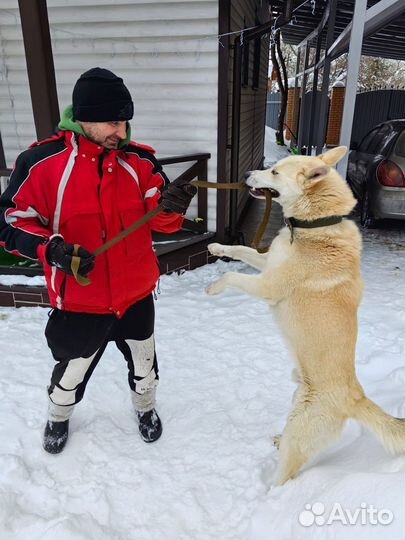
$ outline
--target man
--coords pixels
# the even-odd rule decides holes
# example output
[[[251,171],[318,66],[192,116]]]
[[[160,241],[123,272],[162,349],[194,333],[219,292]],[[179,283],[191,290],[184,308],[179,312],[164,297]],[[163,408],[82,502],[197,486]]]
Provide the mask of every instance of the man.
[[[65,110],[56,135],[49,139],[35,143],[18,157],[7,189],[0,199],[0,242],[8,251],[43,263],[52,310],[45,331],[48,344],[56,362],[48,389],[49,409],[43,444],[48,453],[62,452],[68,437],[69,419],[75,406],[82,398],[88,381],[109,341],[114,341],[126,360],[128,367],[128,379],[141,437],[146,442],[156,441],[162,433],[162,425],[155,408],[155,394],[158,381],[158,367],[154,344],[154,307],[152,294],[159,275],[158,263],[152,247],[151,230],[170,233],[181,228],[185,213],[197,188],[184,182],[169,183],[156,159],[152,148],[130,141],[130,127],[128,122],[133,116],[133,102],[123,80],[106,69],[94,68],[81,75],[73,90],[73,104]],[[157,206],[161,202],[166,212],[157,215],[148,223],[96,258],[92,252]],[[73,244],[79,244],[79,274],[86,276],[90,273],[91,285],[81,286],[72,274]]]

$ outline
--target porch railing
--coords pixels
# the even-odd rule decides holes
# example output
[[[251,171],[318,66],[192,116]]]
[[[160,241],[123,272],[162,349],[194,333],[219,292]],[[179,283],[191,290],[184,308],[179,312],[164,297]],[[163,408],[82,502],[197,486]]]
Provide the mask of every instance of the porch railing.
[[[4,192],[7,186],[9,177],[12,171],[12,169],[4,168],[0,168],[0,194]]]
[[[170,157],[159,159],[159,162],[162,166],[172,164],[177,164],[194,161],[195,163],[192,165],[176,178],[176,180],[181,179],[186,181],[190,181],[197,178],[199,180],[207,180],[208,166],[208,160],[212,155],[208,153],[202,153],[200,154],[194,154]],[[202,188],[198,188],[197,195],[197,207],[198,221],[184,220],[184,228],[201,233],[207,232],[208,202],[207,189]]]

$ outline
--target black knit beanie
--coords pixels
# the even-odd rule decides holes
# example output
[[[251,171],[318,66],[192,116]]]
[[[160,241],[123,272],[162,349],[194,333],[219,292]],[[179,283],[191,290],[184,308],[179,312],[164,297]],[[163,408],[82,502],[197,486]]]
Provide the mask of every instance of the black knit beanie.
[[[74,120],[86,122],[104,122],[111,121],[130,120],[133,116],[134,108],[130,93],[124,84],[123,79],[118,77],[109,70],[97,67],[89,70],[82,74],[74,86],[72,100]]]

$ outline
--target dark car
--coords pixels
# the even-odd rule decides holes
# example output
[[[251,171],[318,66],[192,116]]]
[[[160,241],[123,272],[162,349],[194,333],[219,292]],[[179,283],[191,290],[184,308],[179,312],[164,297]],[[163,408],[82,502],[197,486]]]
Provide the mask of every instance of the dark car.
[[[380,124],[371,130],[362,140],[359,145],[352,145],[353,150],[349,153],[347,180],[355,196],[359,202],[361,225],[370,226],[380,219],[396,219],[405,220],[405,119],[388,121]]]

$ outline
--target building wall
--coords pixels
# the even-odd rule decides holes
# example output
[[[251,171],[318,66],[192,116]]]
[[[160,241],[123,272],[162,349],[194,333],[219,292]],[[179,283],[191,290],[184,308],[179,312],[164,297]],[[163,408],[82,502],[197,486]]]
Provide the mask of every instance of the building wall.
[[[238,181],[243,180],[245,171],[256,169],[260,167],[264,153],[264,146],[267,88],[268,72],[269,38],[265,36],[261,39],[260,56],[260,69],[257,89],[253,87],[254,60],[255,43],[253,39],[249,45],[247,77],[243,82],[241,96],[240,150],[239,159],[239,177],[231,180]],[[265,22],[267,5],[260,0],[232,0],[231,7],[231,32],[252,27]],[[233,50],[231,50],[229,81],[229,98],[228,123],[229,129],[228,133],[229,145],[231,144],[232,114]],[[238,193],[238,216],[243,211],[249,194],[245,193]],[[242,63],[242,80],[244,77],[244,62],[246,58],[242,52],[244,59]],[[230,153],[229,151],[228,166],[230,172]],[[234,42],[233,35],[230,43]]]
[[[218,33],[218,0],[47,0],[59,102],[61,109],[71,102],[72,87],[80,74],[91,67],[98,66],[113,70],[122,77],[132,93],[135,105],[135,116],[131,124],[133,139],[153,146],[160,157],[210,151],[212,157],[209,163],[209,179],[216,180],[217,156],[218,41],[215,37]],[[1,0],[0,27],[0,128],[8,166],[12,165],[17,155],[36,139],[31,104],[17,0]],[[216,224],[216,192],[209,192],[209,230],[214,231]],[[166,167],[169,177],[174,178],[191,164]],[[189,211],[190,217],[196,217],[196,204]]]

